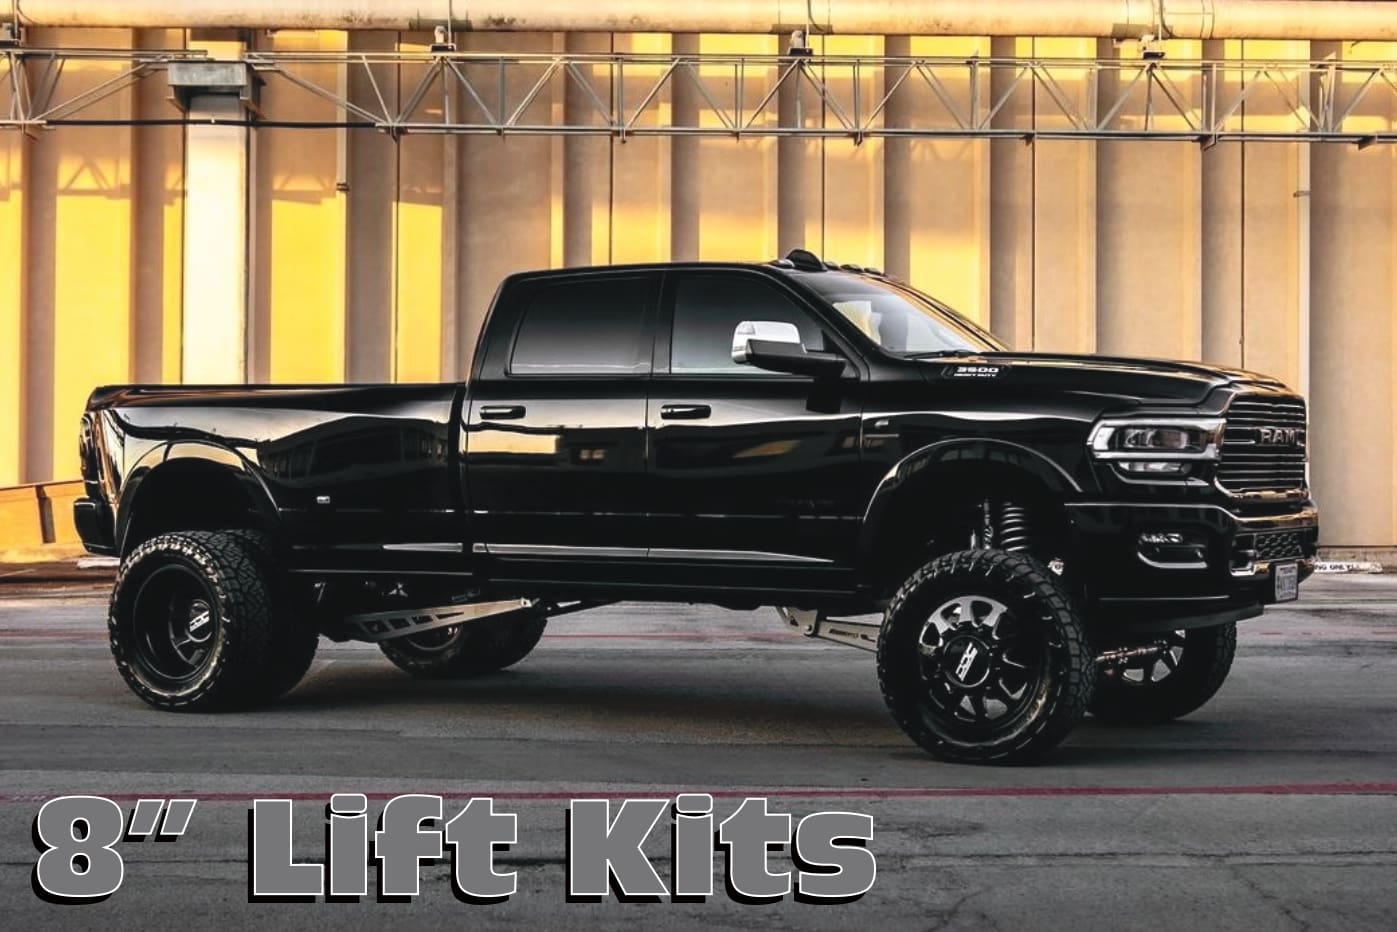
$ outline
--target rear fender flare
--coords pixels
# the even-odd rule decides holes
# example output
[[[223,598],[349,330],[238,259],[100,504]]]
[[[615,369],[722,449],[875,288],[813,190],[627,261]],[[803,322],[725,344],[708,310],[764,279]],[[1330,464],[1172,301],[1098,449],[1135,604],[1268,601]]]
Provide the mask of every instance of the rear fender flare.
[[[121,493],[117,516],[116,537],[119,552],[124,553],[131,526],[142,505],[144,490],[151,488],[150,481],[153,477],[169,477],[172,471],[198,470],[207,475],[233,478],[254,508],[258,529],[273,532],[279,526],[279,514],[271,493],[250,461],[231,448],[206,441],[180,440],[160,444],[147,451],[132,466]]]

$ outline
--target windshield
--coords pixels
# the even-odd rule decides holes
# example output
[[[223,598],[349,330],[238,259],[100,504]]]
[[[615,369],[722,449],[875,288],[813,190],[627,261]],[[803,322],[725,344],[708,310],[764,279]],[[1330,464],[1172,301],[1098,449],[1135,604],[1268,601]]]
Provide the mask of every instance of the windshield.
[[[991,352],[1006,349],[996,338],[955,311],[906,286],[864,277],[827,272],[803,276],[803,282],[814,290],[868,337],[889,353],[909,357],[967,352]]]

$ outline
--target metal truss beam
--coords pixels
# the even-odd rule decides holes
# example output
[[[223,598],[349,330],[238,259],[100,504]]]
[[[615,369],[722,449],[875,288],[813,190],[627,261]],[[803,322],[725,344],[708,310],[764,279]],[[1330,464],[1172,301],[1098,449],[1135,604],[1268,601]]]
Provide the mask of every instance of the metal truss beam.
[[[1208,144],[1232,140],[1281,141],[1397,142],[1397,62],[1109,60],[1042,58],[935,58],[537,54],[290,53],[248,52],[244,60],[267,87],[263,100],[287,100],[289,88],[322,102],[329,117],[318,122],[282,117],[273,103],[247,118],[255,127],[365,127],[398,136],[412,133],[510,135],[696,136],[747,138],[791,136],[851,139],[918,137],[1052,139],[1176,139]],[[121,52],[12,49],[0,53],[0,127],[31,131],[67,125],[188,123],[173,104],[168,115],[142,119],[104,119],[91,115],[93,105],[178,61],[202,58],[199,52]],[[681,83],[694,90],[698,118],[680,121],[668,98]],[[554,105],[569,87],[581,91],[581,114]],[[352,99],[344,92],[353,82],[373,91]],[[87,66],[84,81],[69,81],[75,62]],[[797,105],[783,110],[777,103],[782,95],[792,95]],[[905,122],[893,122],[892,113],[909,114]],[[902,106],[887,106],[899,94]]]

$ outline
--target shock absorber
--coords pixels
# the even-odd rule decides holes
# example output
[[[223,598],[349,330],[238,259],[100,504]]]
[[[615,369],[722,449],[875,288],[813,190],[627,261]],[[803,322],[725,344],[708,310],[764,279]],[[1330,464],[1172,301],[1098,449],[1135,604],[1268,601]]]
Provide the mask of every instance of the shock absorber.
[[[1031,549],[1033,542],[1027,508],[1010,501],[997,502],[995,507],[994,546],[998,549],[1015,552],[1025,552]]]

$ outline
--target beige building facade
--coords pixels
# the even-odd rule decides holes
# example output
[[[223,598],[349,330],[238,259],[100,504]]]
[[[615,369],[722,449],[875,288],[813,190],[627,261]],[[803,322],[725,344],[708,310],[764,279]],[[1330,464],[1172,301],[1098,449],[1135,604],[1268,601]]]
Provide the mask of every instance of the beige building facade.
[[[159,72],[83,106],[86,125],[0,130],[0,488],[76,478],[76,423],[88,392],[99,383],[427,381],[464,379],[477,329],[500,278],[522,268],[680,259],[770,259],[802,245],[829,259],[881,267],[954,305],[1021,349],[1198,359],[1276,374],[1309,397],[1313,480],[1327,547],[1392,551],[1397,526],[1397,146],[1285,140],[1284,127],[1311,88],[1256,92],[1231,116],[1232,126],[1278,133],[1263,141],[1048,138],[1072,122],[1042,84],[1007,97],[987,126],[1035,125],[1043,135],[818,136],[839,121],[811,85],[799,100],[782,93],[770,109],[802,105],[807,135],[393,134],[341,127],[337,105],[283,78],[263,85],[259,109],[268,119],[323,127],[182,125]],[[428,52],[431,34],[370,31],[191,32],[182,30],[30,29],[28,48],[206,51],[231,60],[251,52],[313,54],[286,69],[367,106],[410,93],[422,62],[354,67],[344,56]],[[453,36],[460,52],[655,56],[632,67],[632,78],[658,77],[674,55],[781,56],[787,39],[777,35],[474,33]],[[1094,61],[1142,54],[1133,44],[1089,38],[813,37],[812,67],[830,57]],[[1231,40],[1165,42],[1166,60],[1253,63],[1397,60],[1397,44]],[[594,104],[579,82],[560,75],[545,81],[530,105],[540,125],[585,121]],[[941,127],[936,87],[923,80],[888,98],[882,120]],[[657,114],[685,125],[718,119],[694,83],[668,82],[652,102]],[[1064,64],[1053,86],[1079,110],[1097,109],[1119,75],[1077,81]],[[70,60],[59,78],[65,96],[104,85],[121,65]],[[1379,136],[1397,129],[1393,94],[1359,98],[1350,117]],[[1242,80],[1247,72],[1205,73],[1173,82],[1184,112],[1205,106],[1204,81]],[[1126,100],[1120,119],[1185,131],[1188,118],[1150,113],[1144,96]],[[881,100],[892,71],[870,67],[855,77],[864,100]],[[523,101],[535,79],[501,69],[502,95]],[[960,71],[948,65],[938,82],[953,100],[971,96]],[[616,94],[607,69],[583,63],[601,98]],[[459,87],[422,107],[471,107]],[[754,96],[770,85],[772,64],[745,77]],[[1014,75],[1008,69],[982,78],[991,100]],[[715,65],[710,84],[738,93]]]

